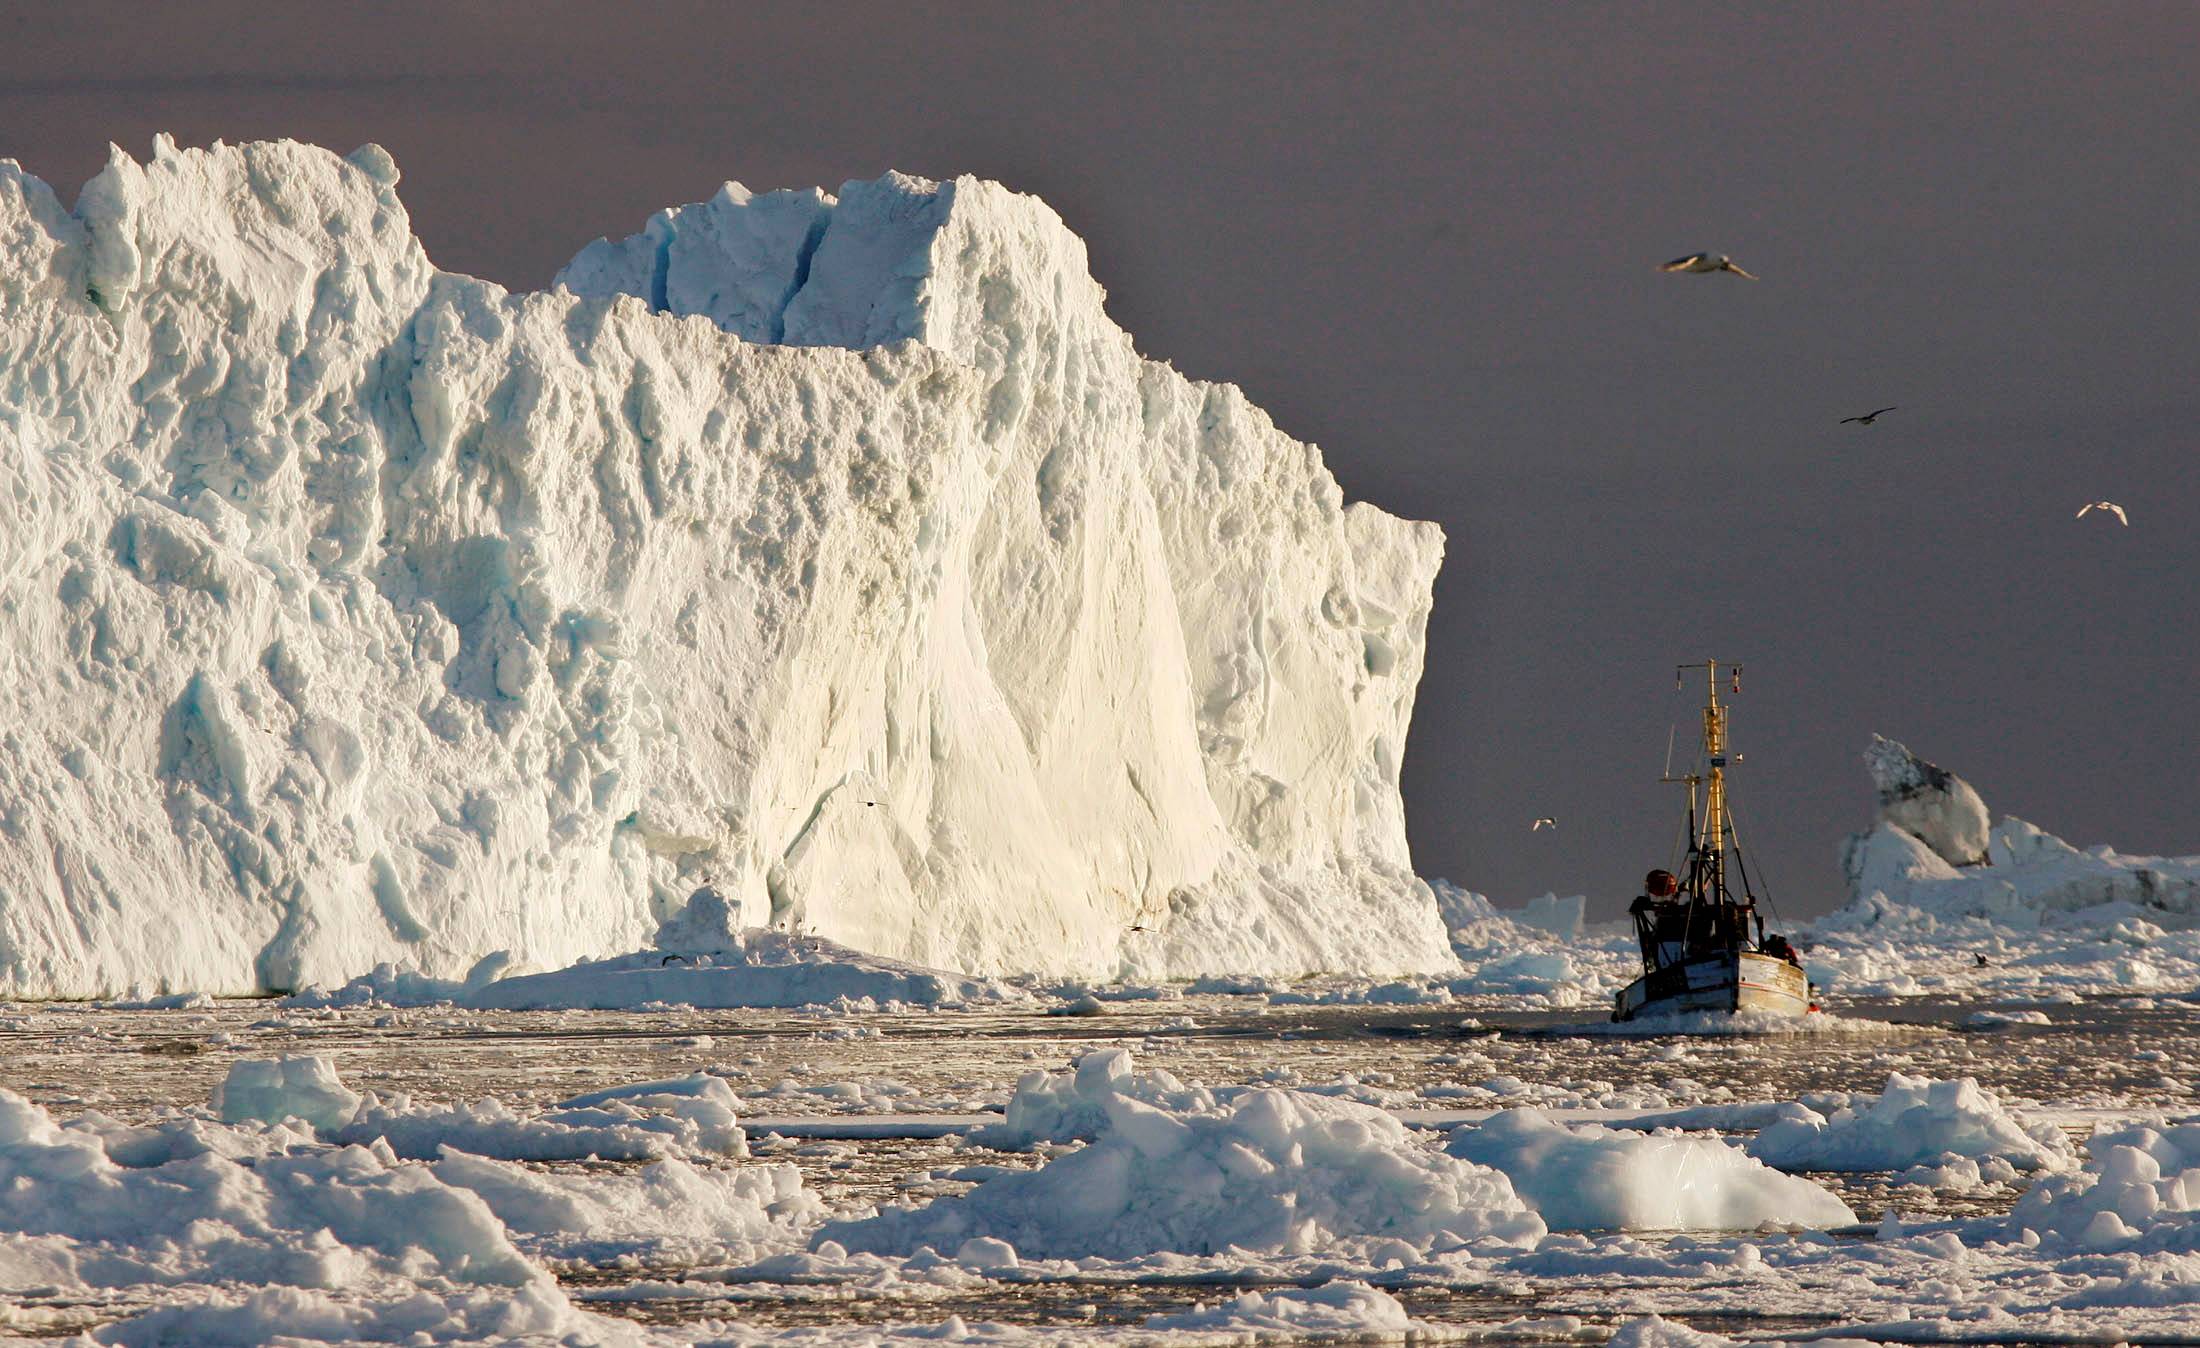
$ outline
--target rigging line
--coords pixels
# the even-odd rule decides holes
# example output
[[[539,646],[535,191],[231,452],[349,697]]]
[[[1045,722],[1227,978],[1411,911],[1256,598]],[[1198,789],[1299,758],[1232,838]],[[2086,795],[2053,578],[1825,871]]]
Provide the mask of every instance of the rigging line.
[[[1761,863],[1759,869],[1759,876],[1767,881],[1764,893],[1764,901],[1774,920],[1784,925],[1784,920],[1780,916],[1769,885],[1769,878],[1763,875]],[[1742,851],[1738,833],[1738,826],[1734,830],[1737,859],[1743,867],[1745,890],[1748,884],[1746,862],[1740,862]],[[1729,820],[1732,824],[1732,812],[1730,811]]]
[[[1689,833],[1688,821],[1685,815],[1676,823],[1675,839],[1670,856],[1668,870],[1678,874],[1683,854],[1688,841]]]

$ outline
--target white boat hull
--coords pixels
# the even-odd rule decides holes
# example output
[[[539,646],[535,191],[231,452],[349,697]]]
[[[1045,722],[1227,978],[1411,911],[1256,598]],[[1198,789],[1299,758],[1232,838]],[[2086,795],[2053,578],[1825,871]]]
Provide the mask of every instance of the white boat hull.
[[[1804,972],[1791,962],[1752,950],[1705,955],[1659,969],[1622,989],[1615,998],[1613,1020],[1626,1021],[1648,1016],[1711,1011],[1731,1012],[1745,1010],[1800,1016],[1813,1010],[1810,984]]]

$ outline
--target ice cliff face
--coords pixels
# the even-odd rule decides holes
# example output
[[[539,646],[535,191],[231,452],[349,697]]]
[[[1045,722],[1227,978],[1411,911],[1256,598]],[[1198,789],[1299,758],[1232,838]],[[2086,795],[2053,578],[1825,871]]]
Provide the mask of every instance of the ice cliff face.
[[[0,161],[0,644],[16,712],[0,733],[0,992],[80,996],[133,987],[233,991],[335,981],[387,961],[450,977],[497,949],[543,966],[633,948],[708,881],[742,917],[968,972],[1159,973],[1438,969],[1450,963],[1432,900],[1410,871],[1397,783],[1441,533],[1344,500],[1316,451],[1283,435],[1238,393],[1142,359],[1105,314],[1080,243],[1043,204],[988,183],[885,178],[828,194],[724,192],[580,254],[551,293],[521,294],[435,270],[411,235],[389,156],[274,143],[181,152],[163,138],[142,166],[118,152],[69,212],[40,181]]]

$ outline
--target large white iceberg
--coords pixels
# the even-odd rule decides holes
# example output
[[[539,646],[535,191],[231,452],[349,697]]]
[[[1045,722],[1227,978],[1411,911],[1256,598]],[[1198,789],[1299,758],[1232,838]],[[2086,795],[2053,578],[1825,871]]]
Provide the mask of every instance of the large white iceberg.
[[[1141,356],[1107,316],[1080,242],[1044,204],[991,183],[887,177],[826,193],[723,193],[581,253],[552,292],[523,294],[434,269],[410,230],[390,156],[372,145],[344,157],[289,142],[181,150],[163,136],[143,164],[117,150],[70,210],[14,163],[0,161],[0,522],[0,646],[16,696],[0,752],[0,993],[38,995],[331,986],[384,962],[449,979],[498,949],[538,968],[634,949],[704,883],[736,903],[740,918],[965,973],[1432,972],[1449,966],[1442,926],[1407,854],[1398,779],[1442,534],[1345,499],[1315,449],[1284,436],[1232,386],[1198,383]]]

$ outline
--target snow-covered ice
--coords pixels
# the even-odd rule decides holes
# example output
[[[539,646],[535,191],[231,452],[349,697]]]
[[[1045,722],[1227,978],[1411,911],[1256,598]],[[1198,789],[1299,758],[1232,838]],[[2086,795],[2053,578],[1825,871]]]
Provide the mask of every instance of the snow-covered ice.
[[[1250,1090],[1224,1105],[1191,1098],[1174,1107],[1138,1097],[1166,1097],[1166,1086],[1138,1088],[1127,1055],[1095,1057],[1070,1078],[1077,1105],[1061,1110],[1053,1126],[1091,1125],[1095,1140],[1031,1170],[993,1175],[967,1194],[824,1227],[819,1235],[848,1249],[907,1254],[924,1246],[949,1250],[976,1236],[1004,1240],[1023,1256],[1128,1258],[1156,1252],[1212,1253],[1226,1249],[1298,1254],[1381,1242],[1423,1253],[1436,1244],[1530,1244],[1546,1230],[1501,1173],[1438,1152],[1388,1114],[1367,1105],[1284,1090]]]
[[[1839,996],[1889,996],[1991,992],[2000,996],[2189,990],[2200,985],[2200,857],[2131,856],[2104,845],[2081,850],[2021,819],[2006,817],[1988,827],[1986,808],[1975,788],[1891,741],[1876,738],[1865,758],[1882,800],[1880,822],[1843,843],[1841,858],[1851,894],[1846,906],[1810,924],[1806,964],[1815,983]]]
[[[2008,1231],[2017,1235],[2030,1231],[2063,1244],[2094,1250],[2145,1250],[2200,1255],[2200,1122],[2160,1123],[2096,1133],[2088,1144],[2089,1158],[2081,1173],[2048,1177],[2025,1194],[2008,1218]],[[2200,1283],[2189,1283],[2188,1297],[2200,1307]]]
[[[843,1001],[928,1007],[959,1006],[1008,1000],[1015,994],[999,983],[868,954],[820,937],[731,926],[731,908],[715,890],[706,887],[693,895],[679,915],[661,927],[652,948],[553,972],[505,978],[460,991],[452,1000],[478,1009],[579,1008],[612,1009],[657,1004],[718,1008],[829,1005]]]
[[[2050,1124],[2023,1126],[1971,1078],[1935,1081],[1894,1073],[1878,1096],[1857,1100],[1828,1117],[1797,1103],[1788,1116],[1763,1127],[1748,1147],[1750,1154],[1784,1170],[1878,1171],[1941,1163],[1947,1158],[1999,1159],[2022,1171],[2056,1170],[2074,1165],[2074,1152],[2065,1136]]]
[[[1574,1231],[1700,1229],[1752,1229],[1762,1226],[1831,1227],[1853,1225],[1857,1217],[1841,1200],[1809,1180],[1780,1173],[1723,1140],[1668,1131],[1647,1135],[1590,1125],[1568,1126],[1531,1107],[1502,1111],[1481,1124],[1462,1127],[1451,1134],[1447,1152],[1504,1172],[1515,1189],[1553,1229]]]
[[[434,268],[410,230],[391,156],[371,145],[343,157],[289,141],[186,149],[161,136],[143,163],[118,150],[70,209],[12,161],[0,165],[0,466],[11,502],[0,545],[15,601],[0,616],[0,657],[19,696],[0,770],[15,837],[0,853],[0,991],[77,996],[335,987],[381,966],[452,981],[498,950],[537,971],[633,951],[707,883],[750,925],[813,933],[880,955],[962,972],[1144,975],[1449,972],[1442,926],[1408,856],[1398,781],[1442,535],[1345,498],[1315,449],[1282,435],[1240,392],[1144,359],[1107,315],[1080,242],[1044,204],[991,183],[888,176],[826,192],[720,194],[654,218],[637,239],[587,247],[551,291],[522,294]]]
[[[215,1088],[210,1104],[217,1116],[226,1124],[255,1120],[274,1123],[297,1117],[316,1129],[331,1130],[349,1121],[359,1109],[362,1097],[341,1083],[329,1058],[322,1055],[294,1055],[276,1059],[244,1059],[233,1064],[224,1082]]]
[[[877,1015],[884,1039],[805,1011],[474,1012],[461,1007],[10,1008],[11,1074],[54,1101],[95,1061],[117,1087],[107,1113],[23,1103],[0,1204],[0,1326],[15,1334],[92,1330],[112,1342],[497,1341],[846,1344],[928,1336],[1002,1343],[1240,1343],[1334,1337],[1596,1342],[1610,1329],[1690,1342],[1799,1337],[2067,1339],[2073,1330],[2173,1339],[2192,1314],[2194,1126],[2134,1103],[2190,1098],[2153,1074],[2200,1060],[2186,1006],[2070,1007],[2012,1057],[2006,1032],[1912,1025],[1893,1035],[1619,1039],[1537,1030],[1552,1013],[1485,1013],[1522,1029],[1462,1028],[1445,1008],[1287,1008],[1211,995],[1112,1002],[1107,1037],[1064,1054],[1062,1025],[1030,1003],[930,1019]],[[1873,1114],[1888,1060],[1919,1065],[1955,1087],[1937,1110],[1925,1075],[1891,1094],[1933,1115],[1893,1124],[1957,1146],[1966,1127],[1998,1154],[1845,1175],[1776,1176],[1735,1144],[1792,1118]],[[2017,1138],[2092,1118],[2100,1132],[2045,1171],[2010,1164]],[[1803,1214],[1841,1200],[1865,1222],[1829,1235]],[[1991,1110],[1959,1086],[1964,1062],[1999,1085]],[[2078,1109],[2066,1068],[2117,1093]],[[197,1055],[125,1051],[191,1037],[208,1046]],[[908,1103],[958,1114],[916,1116],[854,1114]]]
[[[1396,1298],[1363,1282],[1342,1279],[1310,1288],[1246,1293],[1210,1308],[1149,1317],[1144,1324],[1150,1330],[1222,1331],[1247,1342],[1273,1338],[1298,1340],[1331,1336],[1361,1340],[1427,1334],[1429,1327],[1416,1325]]]
[[[1878,797],[1881,822],[1897,827],[1922,841],[1951,866],[1971,866],[1985,861],[1990,820],[1984,801],[1969,783],[1931,762],[1915,756],[1904,744],[1875,735],[1864,757]]]

